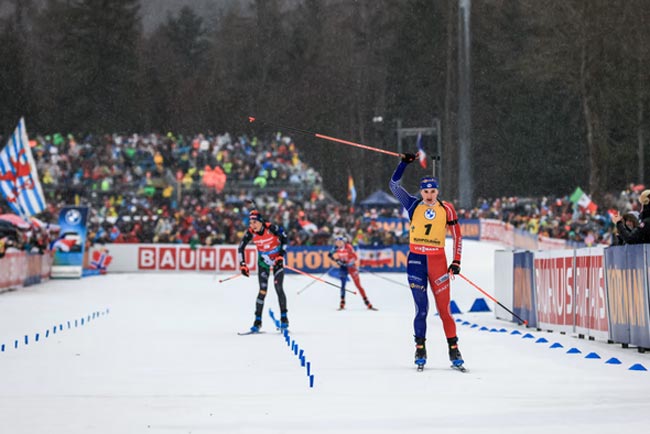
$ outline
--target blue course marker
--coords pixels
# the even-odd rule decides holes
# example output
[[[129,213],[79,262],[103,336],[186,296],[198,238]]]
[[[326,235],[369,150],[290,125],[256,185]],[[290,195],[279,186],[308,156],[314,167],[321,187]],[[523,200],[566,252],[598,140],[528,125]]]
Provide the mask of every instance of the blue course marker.
[[[629,370],[643,371],[647,371],[648,369],[646,368],[641,364],[638,363],[631,366],[630,366]]]

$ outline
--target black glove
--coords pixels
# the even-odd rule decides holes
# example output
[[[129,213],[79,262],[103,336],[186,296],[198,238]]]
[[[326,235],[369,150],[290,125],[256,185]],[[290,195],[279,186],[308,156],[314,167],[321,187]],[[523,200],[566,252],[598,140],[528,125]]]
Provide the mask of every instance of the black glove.
[[[240,268],[241,274],[245,276],[245,277],[249,277],[250,274],[249,269],[245,262],[246,261],[241,261],[240,264]]]
[[[335,262],[340,266],[346,266],[347,264],[343,261],[339,259],[336,259]]]
[[[407,164],[409,164],[416,160],[416,155],[411,153],[404,153],[406,154],[402,154],[401,161]]]
[[[284,264],[283,263],[283,258],[281,255],[274,260],[274,268],[275,270],[279,270],[283,268]]]
[[[460,261],[454,260],[448,268],[448,272],[453,274],[456,275],[460,273]]]

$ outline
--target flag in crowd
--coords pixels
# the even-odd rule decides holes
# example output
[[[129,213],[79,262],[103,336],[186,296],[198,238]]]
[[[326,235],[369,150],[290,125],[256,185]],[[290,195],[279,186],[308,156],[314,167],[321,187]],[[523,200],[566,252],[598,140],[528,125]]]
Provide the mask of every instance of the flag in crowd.
[[[393,261],[393,252],[390,247],[369,245],[359,245],[358,250],[359,258],[361,267],[375,267],[390,266]]]
[[[7,201],[12,211],[24,218],[40,213],[45,209],[46,205],[38,175],[26,131],[24,118],[21,118],[18,125],[5,146],[0,152],[0,190]]]
[[[416,143],[419,154],[419,161],[421,166],[426,169],[427,167],[426,153],[423,147],[422,138],[422,134],[418,133],[417,139]]]
[[[356,201],[357,195],[357,194],[354,183],[353,177],[349,174],[348,181],[348,199],[351,204],[354,205]]]
[[[106,272],[108,267],[112,261],[112,257],[109,253],[107,249],[97,250],[93,251],[92,258],[90,262],[90,268],[94,269],[99,270],[102,274]]]
[[[580,187],[577,187],[573,194],[570,197],[570,201],[574,204],[578,205],[582,209],[587,211],[591,213],[595,213],[598,207],[591,199]]]

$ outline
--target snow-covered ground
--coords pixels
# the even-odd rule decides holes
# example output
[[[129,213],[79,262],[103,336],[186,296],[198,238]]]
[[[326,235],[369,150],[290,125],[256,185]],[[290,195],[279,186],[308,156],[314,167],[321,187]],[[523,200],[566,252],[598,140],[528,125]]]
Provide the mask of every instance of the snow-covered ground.
[[[140,273],[91,277],[80,280],[58,280],[0,295],[0,360],[0,432],[5,433],[268,433],[402,433],[610,433],[614,431],[647,432],[650,421],[650,371],[629,370],[636,362],[650,368],[650,355],[606,343],[526,329],[494,318],[493,312],[466,313],[475,299],[484,296],[458,277],[453,283],[453,299],[464,313],[457,316],[460,348],[470,372],[464,374],[450,369],[440,319],[431,312],[427,343],[429,359],[424,372],[417,373],[413,364],[412,299],[403,274],[361,274],[361,279],[371,301],[380,311],[367,311],[359,295],[348,294],[348,310],[338,311],[338,290],[318,282],[300,294],[296,293],[310,283],[309,277],[292,275],[285,278],[292,340],[298,347],[298,356],[274,328],[267,309],[278,313],[277,298],[271,288],[265,305],[263,335],[237,336],[252,325],[257,285],[256,276],[218,283],[225,276]],[[495,245],[465,241],[462,272],[489,293],[493,294]],[[313,388],[299,357],[301,351],[313,377]],[[604,363],[613,356],[623,362],[619,365]],[[594,351],[601,359],[585,358]],[[573,347],[582,353],[567,353]],[[558,342],[563,348],[550,348]]]

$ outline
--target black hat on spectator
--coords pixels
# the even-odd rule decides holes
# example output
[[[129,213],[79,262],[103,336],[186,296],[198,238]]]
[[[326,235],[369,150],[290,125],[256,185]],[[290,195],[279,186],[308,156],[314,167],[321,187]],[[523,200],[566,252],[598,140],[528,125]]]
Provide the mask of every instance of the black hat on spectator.
[[[634,227],[638,226],[639,221],[636,214],[631,212],[630,212],[623,215],[622,218],[624,222],[632,222],[634,225]]]

